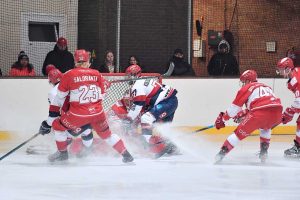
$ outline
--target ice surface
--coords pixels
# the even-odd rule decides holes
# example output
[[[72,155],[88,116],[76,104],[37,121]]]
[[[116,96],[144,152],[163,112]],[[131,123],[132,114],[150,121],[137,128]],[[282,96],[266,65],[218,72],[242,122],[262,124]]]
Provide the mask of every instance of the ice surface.
[[[150,200],[158,199],[169,200],[195,199],[208,200],[232,200],[236,199],[255,200],[280,200],[297,199],[300,194],[299,180],[300,176],[300,160],[287,160],[283,158],[283,149],[291,147],[293,136],[283,136],[289,139],[282,142],[281,136],[273,136],[274,140],[271,144],[267,164],[261,164],[256,154],[259,149],[258,137],[251,137],[242,142],[226,157],[221,165],[213,165],[213,159],[223,141],[224,136],[208,136],[201,133],[197,134],[186,134],[163,127],[162,129],[158,128],[164,135],[168,137],[181,148],[182,155],[163,157],[157,160],[142,157],[137,154],[134,164],[123,164],[120,157],[110,157],[92,156],[85,159],[71,158],[66,165],[52,165],[47,162],[47,155],[26,155],[25,147],[12,154],[0,162],[0,200],[58,200],[62,199],[81,200],[107,199]],[[10,150],[8,146],[7,151],[2,150],[1,155]]]

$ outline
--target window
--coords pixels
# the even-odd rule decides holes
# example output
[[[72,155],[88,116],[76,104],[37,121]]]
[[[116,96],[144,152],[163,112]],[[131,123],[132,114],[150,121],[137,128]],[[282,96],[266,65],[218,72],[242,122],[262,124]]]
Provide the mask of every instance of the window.
[[[34,22],[30,21],[29,24],[29,41],[48,42],[56,42],[57,35],[59,35],[59,23],[47,22]]]

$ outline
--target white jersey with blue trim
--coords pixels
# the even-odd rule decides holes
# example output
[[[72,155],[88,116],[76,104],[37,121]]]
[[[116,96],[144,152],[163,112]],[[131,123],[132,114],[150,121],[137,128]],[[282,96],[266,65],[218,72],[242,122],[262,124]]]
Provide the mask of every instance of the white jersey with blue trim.
[[[154,106],[173,95],[173,92],[176,90],[171,87],[166,85],[163,85],[160,83],[155,79],[144,79],[142,80],[137,80],[131,88],[130,91],[130,96],[132,97],[133,103],[130,110],[127,116],[133,120],[139,115],[139,113],[142,111],[143,107]]]

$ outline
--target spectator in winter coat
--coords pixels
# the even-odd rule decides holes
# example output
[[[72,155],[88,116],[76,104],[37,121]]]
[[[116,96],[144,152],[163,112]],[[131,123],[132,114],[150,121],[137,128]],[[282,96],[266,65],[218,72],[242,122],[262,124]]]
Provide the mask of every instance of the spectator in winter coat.
[[[219,43],[218,48],[218,52],[212,56],[207,67],[208,73],[209,75],[216,76],[234,76],[239,75],[239,67],[236,59],[235,56],[230,53],[230,47],[229,43],[225,40],[223,40]]]
[[[35,73],[33,65],[29,63],[29,58],[25,53],[24,51],[21,51],[18,56],[18,61],[14,63],[11,67],[11,68],[9,72],[9,76],[35,76]]]
[[[168,63],[168,67],[167,65],[168,70],[165,72],[164,76],[195,76],[195,73],[192,67],[188,62],[184,61],[184,55],[182,49],[175,49],[175,50],[172,57]]]
[[[74,68],[74,61],[73,54],[68,51],[67,42],[67,41],[65,38],[61,37],[59,38],[58,38],[57,42],[53,50],[48,53],[45,59],[43,64],[42,73],[45,75],[47,75],[46,70],[46,66],[50,64],[54,65],[57,69],[63,73],[73,68]]]

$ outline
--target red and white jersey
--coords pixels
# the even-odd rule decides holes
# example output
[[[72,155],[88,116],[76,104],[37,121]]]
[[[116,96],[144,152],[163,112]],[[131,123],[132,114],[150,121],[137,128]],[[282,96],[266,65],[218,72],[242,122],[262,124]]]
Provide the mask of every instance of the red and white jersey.
[[[49,91],[48,96],[48,101],[50,105],[51,105],[51,104],[53,101],[57,93],[58,87],[59,84],[57,84]]]
[[[226,114],[224,117],[225,121],[236,116],[238,112],[242,110],[243,105],[245,104],[247,109],[251,111],[251,110],[255,110],[270,107],[278,107],[276,106],[282,107],[280,99],[275,96],[271,88],[265,84],[256,82],[252,82],[243,86],[238,92],[235,98],[230,107],[226,110]]]
[[[293,100],[292,106],[293,108],[300,109],[300,72],[299,68],[294,68],[291,74],[291,78],[288,80],[287,85],[288,89],[292,91],[294,93],[295,97],[294,102]]]
[[[66,72],[63,76],[58,86],[57,94],[50,108],[51,111],[59,111],[63,105],[68,94],[70,98],[69,103],[70,106],[68,111],[75,115],[82,116],[89,116],[96,115],[103,112],[102,103],[103,95],[106,90],[106,81],[101,74],[97,70],[86,68],[77,67]]]
[[[133,104],[130,109],[128,115],[129,118],[133,120],[139,115],[143,108],[150,106],[151,107],[156,105],[160,102],[176,94],[177,92],[176,90],[169,86],[165,85],[163,85],[154,79],[145,79],[143,80],[139,80],[135,81],[134,85],[130,88],[130,95],[133,101]]]

